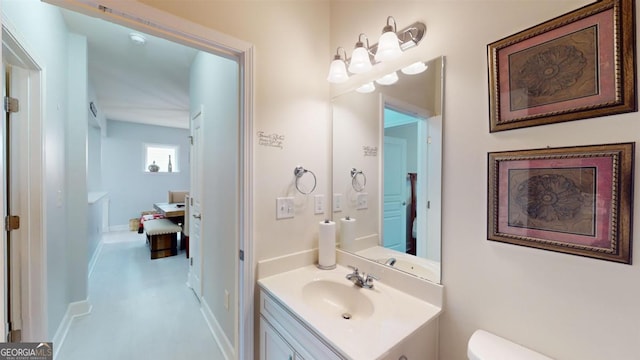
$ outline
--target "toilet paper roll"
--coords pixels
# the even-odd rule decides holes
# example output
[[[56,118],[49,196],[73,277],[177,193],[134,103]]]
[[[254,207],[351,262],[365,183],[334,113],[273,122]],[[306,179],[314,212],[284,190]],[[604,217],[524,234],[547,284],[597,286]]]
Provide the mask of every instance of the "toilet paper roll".
[[[356,219],[352,218],[340,218],[340,244],[342,249],[349,251],[353,251],[355,247],[355,239],[356,223]]]
[[[335,222],[331,221],[322,221],[319,225],[319,254],[318,267],[322,269],[332,269],[336,267],[336,237]]]

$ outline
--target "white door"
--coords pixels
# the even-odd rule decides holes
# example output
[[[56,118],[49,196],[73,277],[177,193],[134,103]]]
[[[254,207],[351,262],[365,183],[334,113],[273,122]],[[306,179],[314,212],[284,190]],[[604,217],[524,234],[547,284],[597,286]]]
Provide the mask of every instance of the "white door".
[[[384,167],[383,179],[384,187],[383,228],[383,246],[401,252],[406,252],[406,184],[407,180],[406,159],[407,144],[405,139],[384,136]]]
[[[201,298],[202,264],[201,256],[202,252],[201,236],[202,232],[201,223],[202,180],[203,176],[202,167],[202,120],[203,114],[202,110],[191,118],[191,133],[192,139],[190,163],[191,178],[190,193],[189,213],[191,217],[189,221],[189,277],[188,282],[191,287],[199,299]]]

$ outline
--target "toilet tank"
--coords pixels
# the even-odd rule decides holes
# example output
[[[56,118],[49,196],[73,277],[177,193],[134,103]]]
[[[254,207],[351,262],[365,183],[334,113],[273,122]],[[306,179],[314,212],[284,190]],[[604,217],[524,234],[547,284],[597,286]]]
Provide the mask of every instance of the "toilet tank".
[[[467,353],[469,360],[554,360],[536,352],[517,344],[498,336],[483,330],[477,330],[471,337],[468,343],[468,351]]]

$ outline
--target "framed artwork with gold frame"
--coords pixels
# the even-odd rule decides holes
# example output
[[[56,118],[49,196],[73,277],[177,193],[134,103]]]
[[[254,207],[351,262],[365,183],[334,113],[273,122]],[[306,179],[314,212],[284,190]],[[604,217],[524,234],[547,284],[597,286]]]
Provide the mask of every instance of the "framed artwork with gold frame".
[[[488,45],[490,120],[490,132],[596,117],[627,112],[637,111],[636,84],[635,10],[633,0],[601,0]]]
[[[488,239],[508,243],[630,264],[631,260],[634,143],[612,144],[497,152],[488,153]]]

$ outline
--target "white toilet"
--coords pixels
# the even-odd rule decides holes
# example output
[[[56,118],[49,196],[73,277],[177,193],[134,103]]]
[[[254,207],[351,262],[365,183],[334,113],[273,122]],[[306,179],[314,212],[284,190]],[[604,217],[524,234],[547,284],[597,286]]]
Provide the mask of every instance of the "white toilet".
[[[483,330],[476,330],[468,342],[468,350],[467,355],[470,360],[553,360],[553,359],[538,353],[522,346],[500,337]]]

